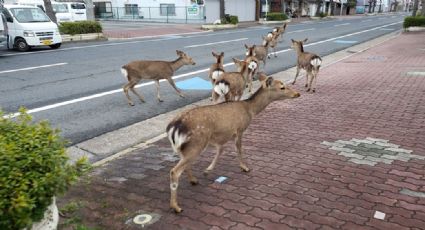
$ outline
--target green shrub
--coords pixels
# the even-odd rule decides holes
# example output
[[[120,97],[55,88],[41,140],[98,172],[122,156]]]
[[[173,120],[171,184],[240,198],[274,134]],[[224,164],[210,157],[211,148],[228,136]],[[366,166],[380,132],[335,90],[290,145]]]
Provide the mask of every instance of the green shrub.
[[[416,26],[425,26],[425,16],[418,16],[414,17],[412,16],[408,16],[410,17],[405,17],[403,25],[404,29],[405,28]]]
[[[64,22],[60,23],[59,28],[59,29],[62,34],[68,34],[73,35],[77,34],[96,33],[101,33],[102,31],[102,27],[100,23],[96,21],[79,21],[77,22]]]
[[[65,144],[67,143],[63,138],[59,136],[59,131],[52,129],[46,121],[36,123],[32,122],[31,116],[26,113],[25,109],[20,109],[21,114],[14,120],[7,118],[3,118],[3,113],[0,109],[0,229],[4,230],[13,229],[23,229],[42,219],[47,208],[52,202],[52,197],[64,192],[80,176],[89,168],[85,158],[80,159],[73,165],[68,163],[69,159],[66,153]]]
[[[282,13],[268,13],[267,16],[267,20],[270,21],[280,21],[287,20],[288,18],[288,16],[286,14]]]
[[[327,17],[327,13],[321,12],[319,14],[320,19],[321,18]]]
[[[234,24],[234,25],[238,24],[239,20],[238,21],[238,16],[226,14],[225,17],[222,18],[221,21],[222,24]]]

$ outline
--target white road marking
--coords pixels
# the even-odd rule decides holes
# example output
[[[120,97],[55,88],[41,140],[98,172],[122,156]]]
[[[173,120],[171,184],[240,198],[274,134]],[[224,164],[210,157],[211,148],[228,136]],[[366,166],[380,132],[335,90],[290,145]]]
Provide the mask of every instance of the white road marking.
[[[349,25],[351,23],[342,23],[344,24],[339,24],[333,26],[335,27],[344,26],[345,25]]]
[[[299,30],[288,32],[285,34],[296,33],[308,31],[315,30],[315,28],[312,28],[308,29]]]
[[[0,71],[0,74],[7,73],[22,71],[29,70],[44,68],[52,67],[57,66],[65,65],[69,63],[55,63],[57,64],[44,65],[32,67],[28,67],[19,69],[15,69],[11,70]]]
[[[59,107],[89,100],[109,95],[120,92],[122,92],[122,88],[114,90],[108,91],[101,93],[92,95],[71,100],[57,103],[33,109],[27,111],[29,114],[43,111]],[[319,44],[331,41],[350,36],[360,34],[371,31],[380,29],[389,26],[397,24],[404,22],[402,21],[397,22],[381,26],[345,35],[328,39],[321,41],[312,43],[305,45],[305,47]],[[177,79],[201,73],[208,72],[210,68],[205,68],[207,69],[203,69],[183,74],[173,77],[173,79]],[[16,117],[21,113],[11,113],[13,114],[4,115],[3,118],[11,118]],[[145,86],[154,84],[153,80],[152,82],[143,83],[136,86],[136,88],[144,87]],[[289,51],[293,49],[286,49],[284,50],[278,51],[275,53],[283,53]],[[224,65],[225,66],[230,66],[235,64],[232,62]],[[160,82],[165,81],[164,79]]]
[[[372,21],[372,19],[369,19],[361,21],[362,22],[367,22]]]
[[[211,45],[220,44],[234,42],[239,41],[246,40],[249,38],[239,38],[241,39],[237,39],[224,41],[209,43],[194,45],[186,46],[183,48],[192,48],[196,47],[209,46]]]

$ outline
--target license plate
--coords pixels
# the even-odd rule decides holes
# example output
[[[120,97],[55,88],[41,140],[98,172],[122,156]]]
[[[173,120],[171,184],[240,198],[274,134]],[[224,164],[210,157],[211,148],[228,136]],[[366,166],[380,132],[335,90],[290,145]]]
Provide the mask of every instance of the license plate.
[[[51,45],[52,43],[52,41],[50,40],[45,40],[41,42],[45,45]]]

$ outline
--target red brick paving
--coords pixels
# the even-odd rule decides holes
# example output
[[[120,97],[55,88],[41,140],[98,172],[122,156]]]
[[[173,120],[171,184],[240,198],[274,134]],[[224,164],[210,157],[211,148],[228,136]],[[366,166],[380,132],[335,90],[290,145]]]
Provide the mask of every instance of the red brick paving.
[[[169,208],[169,170],[176,163],[164,161],[161,165],[166,167],[158,171],[143,168],[133,162],[142,161],[156,153],[171,152],[168,140],[164,139],[143,150],[136,151],[97,169],[89,184],[83,183],[75,187],[59,200],[61,206],[72,200],[82,200],[87,204],[74,214],[81,217],[83,225],[97,226],[103,229],[139,229],[140,227],[124,223],[141,211],[160,214],[159,221],[146,227],[150,229],[380,229],[425,229],[425,198],[413,197],[398,193],[403,188],[424,192],[425,160],[413,159],[406,162],[396,160],[391,164],[379,163],[373,166],[350,163],[348,159],[320,143],[324,141],[333,142],[337,140],[363,139],[369,137],[385,139],[405,149],[413,150],[413,154],[424,156],[425,128],[425,77],[404,77],[405,71],[425,71],[425,33],[415,34],[403,34],[363,53],[358,54],[324,69],[319,73],[318,92],[313,94],[305,92],[300,83],[296,87],[302,92],[302,96],[296,100],[273,103],[255,119],[244,136],[243,144],[247,163],[253,171],[247,173],[240,172],[233,146],[229,144],[213,173],[207,176],[202,175],[203,170],[208,166],[214,154],[212,149],[205,152],[193,168],[200,182],[199,186],[191,186],[184,174],[179,187],[179,201],[184,212],[176,216]],[[112,177],[125,177],[130,173],[142,173],[147,176],[142,179],[132,179],[122,182],[106,181]],[[224,184],[212,186],[213,180],[219,176],[228,176]],[[386,213],[385,220],[373,219],[376,210]],[[373,55],[386,58],[370,59]]]

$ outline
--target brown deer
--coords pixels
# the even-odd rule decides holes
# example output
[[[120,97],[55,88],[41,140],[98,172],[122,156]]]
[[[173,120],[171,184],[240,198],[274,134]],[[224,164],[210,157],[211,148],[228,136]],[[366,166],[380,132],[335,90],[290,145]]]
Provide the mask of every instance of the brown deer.
[[[209,69],[209,73],[208,75],[210,79],[213,88],[214,88],[216,80],[220,77],[220,75],[224,73],[225,72],[223,64],[224,62],[224,52],[222,52],[219,54],[212,52],[212,55],[216,58],[216,62],[211,65]],[[213,99],[214,90],[212,90],[212,97]]]
[[[184,65],[196,65],[192,58],[183,52],[178,50],[176,50],[178,56],[179,56],[176,60],[172,61],[133,61],[121,67],[121,71],[124,76],[128,81],[128,83],[124,85],[123,89],[128,101],[129,106],[135,106],[131,99],[127,90],[131,90],[134,94],[138,96],[141,102],[145,102],[144,97],[137,93],[134,88],[140,80],[145,79],[155,80],[156,84],[157,94],[157,98],[159,102],[162,102],[159,91],[159,81],[162,79],[166,79],[182,98],[184,95],[176,86],[172,78],[174,72],[180,68]]]
[[[234,139],[235,143],[240,167],[246,173],[249,169],[243,161],[242,146],[242,135],[249,125],[254,116],[261,112],[269,104],[274,101],[300,97],[299,93],[289,88],[282,82],[261,74],[260,77],[261,86],[248,100],[230,102],[194,108],[187,111],[178,116],[169,123],[166,130],[169,140],[174,151],[180,156],[180,160],[175,167],[170,170],[170,187],[171,191],[170,206],[175,212],[179,213],[182,211],[177,202],[177,190],[179,183],[179,179],[184,170],[187,170],[189,180],[191,184],[196,185],[198,182],[192,173],[191,166],[195,159],[210,145],[216,147],[217,152],[211,164],[206,168],[205,173],[210,172],[215,166],[219,157],[223,151],[223,145]]]
[[[284,33],[286,29],[287,23],[285,23],[281,26],[277,27],[275,27],[271,33],[275,32],[276,34],[277,32],[277,40],[279,40],[279,43],[283,42],[282,36],[283,38],[283,33]]]
[[[297,66],[296,74],[294,80],[291,84],[295,84],[297,78],[301,69],[307,70],[306,71],[306,82],[305,87],[307,87],[307,92],[311,90],[314,92],[316,91],[316,87],[317,75],[319,71],[322,61],[321,57],[313,53],[305,52],[304,53],[303,45],[306,41],[307,43],[307,38],[302,41],[298,41],[291,39],[292,43],[292,47],[296,50],[298,58],[297,59]]]
[[[220,75],[220,76],[216,81],[214,85],[213,92],[213,100],[217,103],[219,98],[224,98],[224,102],[232,101],[236,101],[240,100],[243,95],[244,90],[246,87],[246,83],[251,75],[251,72],[254,71],[252,65],[257,65],[248,62],[239,60],[233,57],[233,60],[237,68],[237,72],[226,72]]]
[[[269,32],[267,36],[270,40],[270,42],[269,47],[273,49],[274,58],[275,57],[277,57],[276,47],[277,49],[278,40],[280,36],[279,32]],[[271,53],[270,55],[269,53],[267,57],[270,58]]]
[[[249,47],[249,46],[245,44],[245,48],[247,49],[246,56],[248,56],[250,52],[249,50],[253,48],[254,46],[254,54],[258,61],[262,61],[264,66],[262,67],[265,68],[266,64],[266,60],[270,58],[269,53],[269,48],[271,44],[277,42],[272,38],[274,37],[264,36],[263,37],[263,44],[258,46],[256,45]]]
[[[256,74],[257,74],[258,68],[258,59],[254,56],[256,56],[256,52],[255,51],[256,45],[249,47],[246,45],[244,46],[247,48],[245,60],[244,58],[244,61],[251,64],[249,65],[250,73],[247,79],[247,85],[249,88],[249,93],[252,93],[253,79]]]

